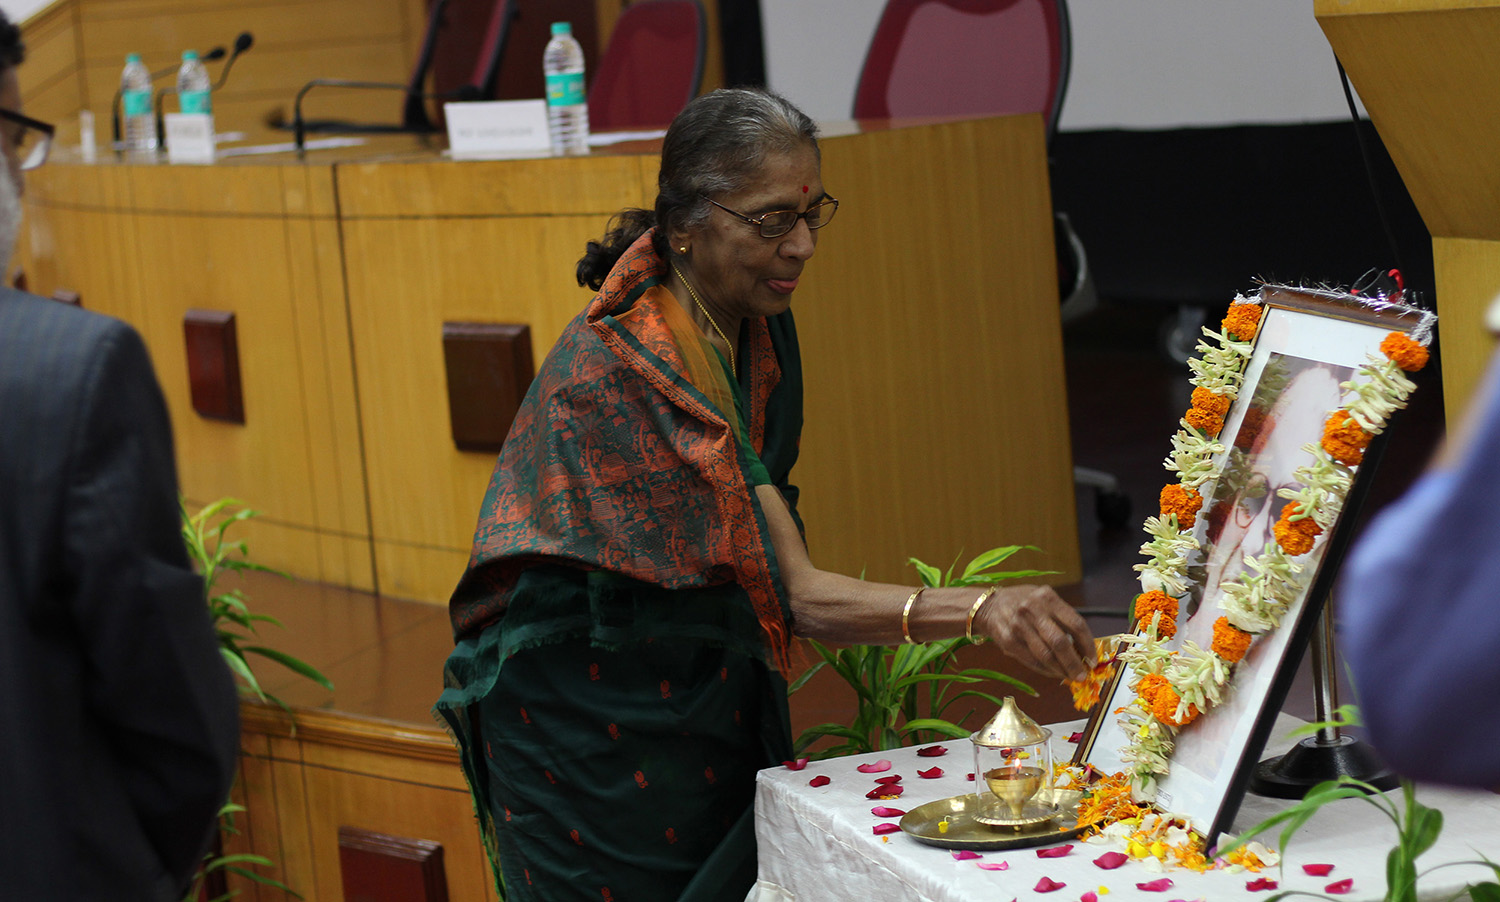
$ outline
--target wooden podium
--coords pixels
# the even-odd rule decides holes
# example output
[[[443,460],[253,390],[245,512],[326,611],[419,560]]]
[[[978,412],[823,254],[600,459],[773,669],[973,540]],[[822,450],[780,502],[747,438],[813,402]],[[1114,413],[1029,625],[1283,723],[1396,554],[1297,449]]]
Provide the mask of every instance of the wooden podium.
[[[1500,66],[1494,49],[1500,45],[1500,0],[1314,0],[1317,19],[1365,105],[1432,236],[1443,368],[1444,400],[1451,423],[1461,414],[1489,359],[1494,344],[1482,326],[1483,313],[1500,291],[1500,149]]]
[[[525,324],[537,363],[590,297],[572,278],[577,257],[615,211],[653,202],[659,150],[643,143],[576,157],[456,163],[406,137],[389,143],[309,154],[232,158],[210,167],[71,163],[65,153],[29,175],[21,261],[35,292],[76,291],[84,305],[136,324],[149,345],[173,418],[181,483],[191,503],[233,496],[264,512],[244,532],[255,558],[304,578],[442,604],[462,573],[495,454],[459,449],[452,435],[443,339],[445,323]],[[796,470],[812,559],[827,569],[914,584],[908,556],[941,565],[998,545],[1029,542],[1046,550],[1023,563],[1076,582],[1080,572],[1047,171],[1039,116],[847,126],[822,141],[824,183],[843,203],[838,221],[823,233],[794,302],[805,370],[806,424]],[[205,413],[192,389],[183,318],[219,322],[234,313],[236,377],[244,423]]]

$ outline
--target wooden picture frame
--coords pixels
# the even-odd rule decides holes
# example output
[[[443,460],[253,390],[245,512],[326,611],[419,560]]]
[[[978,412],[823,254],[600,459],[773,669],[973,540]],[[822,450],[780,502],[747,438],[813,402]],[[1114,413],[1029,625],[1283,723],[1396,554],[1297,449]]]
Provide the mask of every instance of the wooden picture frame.
[[[1431,330],[1436,315],[1401,303],[1332,291],[1264,286],[1256,300],[1266,308],[1244,374],[1244,381],[1220,432],[1219,476],[1200,486],[1204,501],[1192,533],[1202,547],[1188,569],[1189,586],[1169,648],[1178,649],[1188,640],[1209,649],[1223,586],[1242,575],[1245,557],[1259,554],[1272,539],[1271,529],[1286,502],[1277,490],[1301,487],[1292,473],[1314,459],[1306,445],[1319,443],[1328,414],[1341,407],[1348,391],[1341,387],[1372,357],[1381,360],[1380,342],[1393,331]],[[1234,670],[1225,699],[1179,730],[1168,774],[1158,781],[1156,804],[1161,810],[1183,816],[1209,845],[1230,827],[1332,586],[1349,536],[1347,526],[1367,489],[1384,433],[1379,435],[1358,467],[1338,518],[1297,561],[1303,567],[1297,595],[1277,629],[1258,635]],[[1113,712],[1134,700],[1129,668],[1122,665],[1093,711],[1074,760],[1108,774],[1127,769],[1120,755],[1129,739]]]

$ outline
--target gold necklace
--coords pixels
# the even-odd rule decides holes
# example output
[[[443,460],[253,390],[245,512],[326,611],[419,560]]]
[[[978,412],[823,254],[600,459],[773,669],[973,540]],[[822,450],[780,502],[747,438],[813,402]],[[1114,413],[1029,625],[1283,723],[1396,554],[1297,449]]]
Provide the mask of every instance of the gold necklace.
[[[673,271],[683,283],[697,306],[709,320],[711,325],[727,346],[732,375],[737,379],[737,370],[734,349],[734,345],[729,340],[702,302],[691,284],[673,262],[671,266]]]

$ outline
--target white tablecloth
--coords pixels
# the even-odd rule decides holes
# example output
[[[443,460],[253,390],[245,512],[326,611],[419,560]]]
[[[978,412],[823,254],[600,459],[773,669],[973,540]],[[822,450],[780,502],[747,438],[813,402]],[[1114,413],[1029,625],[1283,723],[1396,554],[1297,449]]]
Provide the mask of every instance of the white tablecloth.
[[[875,824],[900,818],[876,818],[870,811],[876,804],[910,810],[924,803],[971,791],[972,751],[968,740],[943,741],[948,752],[940,757],[918,757],[914,748],[809,763],[803,771],[777,767],[759,773],[756,799],[759,881],[751,898],[761,902],[828,902],[835,900],[923,900],[927,902],[969,902],[1012,899],[1076,902],[1084,892],[1108,888],[1100,902],[1265,899],[1271,892],[1248,892],[1245,884],[1260,875],[1279,881],[1279,889],[1319,892],[1335,880],[1354,878],[1347,900],[1381,900],[1385,893],[1385,858],[1396,837],[1394,825],[1367,801],[1349,798],[1325,807],[1290,841],[1281,873],[1272,867],[1260,874],[1174,870],[1152,874],[1137,860],[1111,871],[1098,868],[1091,861],[1114,847],[1076,841],[1066,857],[1043,859],[1032,849],[982,853],[981,859],[957,861],[952,851],[923,844],[898,831],[883,837],[871,832]],[[1476,860],[1480,853],[1500,860],[1500,795],[1422,785],[1416,797],[1424,804],[1442,810],[1446,821],[1438,844],[1418,860],[1419,872],[1447,862]],[[1422,899],[1447,898],[1468,882],[1496,879],[1486,868],[1461,865],[1426,875],[1418,883]],[[1248,794],[1241,806],[1235,829],[1244,830],[1292,803]],[[877,776],[899,774],[906,789],[898,801],[873,801],[866,798]],[[1286,734],[1300,722],[1283,715],[1273,732],[1266,757],[1283,752],[1292,745]],[[1067,761],[1074,749],[1065,738],[1083,723],[1054,724],[1054,757]],[[1135,884],[1169,876],[1175,885],[1165,892],[1142,892]],[[855,766],[884,758],[894,763],[886,774],[864,774]],[[1067,884],[1065,889],[1043,894],[1033,890],[1042,876]],[[1309,877],[1300,866],[1315,863],[1335,865],[1328,877]],[[922,779],[916,773],[936,765],[945,772],[939,779]],[[979,863],[1007,863],[1004,871],[981,869]],[[808,782],[820,774],[832,781],[814,789]],[[1275,848],[1277,834],[1261,838]],[[1399,789],[1390,794],[1400,804]]]

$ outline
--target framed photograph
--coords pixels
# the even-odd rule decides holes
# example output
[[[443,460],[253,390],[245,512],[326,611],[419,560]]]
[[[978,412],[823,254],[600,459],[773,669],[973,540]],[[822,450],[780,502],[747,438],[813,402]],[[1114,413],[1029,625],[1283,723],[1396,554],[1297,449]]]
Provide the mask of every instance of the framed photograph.
[[[1381,359],[1380,342],[1393,331],[1408,332],[1436,316],[1413,307],[1336,292],[1265,286],[1256,300],[1265,307],[1239,390],[1223,419],[1214,477],[1199,487],[1203,502],[1190,533],[1200,547],[1189,555],[1175,634],[1166,645],[1175,652],[1190,642],[1209,650],[1226,588],[1251,576],[1246,563],[1275,545],[1273,529],[1289,501],[1284,495],[1303,489],[1297,470],[1310,464],[1330,414],[1346,404],[1347,384],[1371,358]],[[1228,831],[1321,611],[1349,536],[1341,527],[1367,488],[1366,464],[1359,465],[1335,522],[1314,539],[1311,549],[1294,559],[1302,569],[1279,627],[1257,635],[1231,673],[1222,701],[1176,731],[1169,772],[1156,781],[1156,807],[1186,817],[1211,845],[1219,834]],[[1075,760],[1109,774],[1128,769],[1121,755],[1137,726],[1122,723],[1116,712],[1136,699],[1130,668],[1122,666],[1093,712]]]

